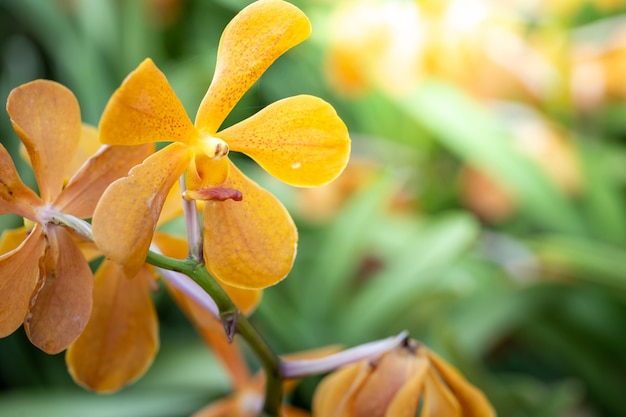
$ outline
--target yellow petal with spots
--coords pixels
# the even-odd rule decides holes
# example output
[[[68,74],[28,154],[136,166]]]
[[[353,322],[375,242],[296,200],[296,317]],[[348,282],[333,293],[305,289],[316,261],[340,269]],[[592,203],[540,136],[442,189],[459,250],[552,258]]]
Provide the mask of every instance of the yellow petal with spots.
[[[111,184],[104,193],[93,214],[93,233],[95,242],[105,256],[123,266],[124,272],[130,277],[136,275],[144,263],[160,213],[167,195],[187,166],[192,155],[188,147],[177,143],[173,143],[155,153],[131,170],[129,176],[120,179]]]
[[[41,197],[44,202],[48,203],[58,196],[64,183],[66,173],[78,146],[81,133],[81,119],[79,105],[74,95],[70,90],[58,83],[46,80],[36,80],[16,88],[10,92],[7,102],[7,111],[10,116],[14,129],[24,144],[28,152],[39,188]]]
[[[196,137],[197,133],[186,113],[184,108],[172,89],[165,76],[156,66],[151,59],[146,59],[127,77],[119,88],[110,99],[103,113],[99,127],[101,142],[105,144],[118,145],[134,145],[159,142],[177,142],[188,143]]]
[[[218,136],[227,142],[231,150],[245,153],[252,158],[272,175],[289,184],[299,186],[318,186],[328,183],[340,174],[348,162],[350,151],[350,140],[346,126],[338,116],[332,106],[323,100],[313,96],[302,95],[275,102],[253,116],[219,133]]]
[[[121,270],[115,263],[105,260],[98,270],[95,277],[93,312],[87,326],[81,335],[67,350],[66,357],[69,372],[77,383],[86,388],[101,393],[114,392],[139,378],[149,367],[153,361],[159,346],[157,317],[150,293],[150,283],[152,276],[146,268],[142,268],[137,276],[130,279],[126,278]]]
[[[222,35],[218,51],[217,63],[213,80],[199,108],[195,121],[195,127],[207,133],[215,133],[235,105],[267,68],[282,54],[308,37],[311,31],[310,22],[301,10],[289,3],[279,0],[261,0],[253,3],[244,9],[228,24]]]
[[[230,175],[224,186],[238,190],[243,194],[243,201],[206,201],[203,220],[204,236],[204,252],[207,269],[217,279],[231,286],[252,289],[261,289],[275,284],[287,276],[292,267],[296,252],[297,230],[288,212],[276,197],[253,182],[232,164],[230,171]]]

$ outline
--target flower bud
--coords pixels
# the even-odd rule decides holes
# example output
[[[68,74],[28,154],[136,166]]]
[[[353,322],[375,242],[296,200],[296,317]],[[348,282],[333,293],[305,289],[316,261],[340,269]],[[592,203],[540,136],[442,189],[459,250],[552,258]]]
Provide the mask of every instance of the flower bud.
[[[368,360],[355,363],[344,367],[325,378],[318,387],[313,402],[313,417],[403,417],[426,416],[467,417],[488,417],[495,416],[495,412],[483,393],[469,383],[453,368],[423,346],[418,345],[414,340],[387,352],[374,361]]]

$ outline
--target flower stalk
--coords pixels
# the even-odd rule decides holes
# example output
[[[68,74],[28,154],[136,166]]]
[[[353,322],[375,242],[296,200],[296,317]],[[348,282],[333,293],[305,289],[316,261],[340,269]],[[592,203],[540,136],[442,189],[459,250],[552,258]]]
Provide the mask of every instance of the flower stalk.
[[[184,260],[178,260],[150,251],[145,262],[161,268],[185,274],[196,282],[207,293],[212,297],[218,308],[221,321],[224,325],[227,336],[231,341],[235,333],[239,333],[253,350],[261,362],[266,372],[266,389],[263,410],[264,414],[269,417],[278,417],[283,395],[282,386],[282,367],[280,359],[245,316],[240,314],[238,309],[228,295],[212,276],[208,273],[205,267],[190,259]]]

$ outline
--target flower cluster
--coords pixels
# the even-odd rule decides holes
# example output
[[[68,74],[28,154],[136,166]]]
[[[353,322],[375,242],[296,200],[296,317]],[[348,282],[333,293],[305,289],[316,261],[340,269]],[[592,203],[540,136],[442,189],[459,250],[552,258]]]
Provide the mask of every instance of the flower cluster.
[[[25,218],[25,227],[4,233],[0,242],[0,338],[9,335],[23,324],[32,343],[51,355],[65,350],[69,372],[80,385],[98,392],[114,392],[140,377],[152,363],[159,346],[157,317],[150,292],[161,281],[231,372],[237,395],[207,408],[201,415],[253,415],[270,408],[261,395],[266,380],[299,377],[287,366],[253,379],[231,341],[234,331],[249,337],[251,330],[245,316],[259,303],[262,289],[280,282],[290,271],[295,257],[298,237],[294,222],[279,200],[240,171],[228,158],[231,151],[244,153],[275,177],[288,184],[303,187],[321,186],[335,179],[347,164],[351,144],[346,126],[330,104],[314,96],[302,95],[279,100],[247,119],[223,129],[221,124],[244,94],[279,56],[308,37],[311,30],[308,18],[296,7],[281,0],[259,0],[242,10],[225,29],[220,42],[214,77],[192,123],[165,77],[152,60],[146,59],[126,78],[105,107],[98,130],[81,124],[79,104],[70,90],[52,81],[38,80],[14,89],[8,99],[7,110],[37,180],[39,195],[23,183],[7,150],[0,144],[0,214],[13,213]],[[398,348],[381,359],[381,365],[403,353],[409,362],[407,370],[422,379],[409,385],[424,384],[426,392],[442,393],[441,376],[464,407],[463,394],[471,391],[454,384],[461,379],[438,359]],[[188,227],[188,241],[159,232],[159,226],[183,213]],[[343,406],[329,400],[317,400],[318,408],[342,410]],[[326,381],[318,398],[336,398]],[[88,262],[104,257],[94,276]],[[284,407],[287,416],[309,415],[303,411]],[[391,367],[392,380],[404,365],[402,358],[400,367]],[[344,355],[335,366],[356,360]],[[342,370],[332,379],[347,381]],[[199,225],[198,206],[202,207],[202,231]],[[156,152],[155,142],[169,142]],[[440,374],[433,376],[428,360]],[[261,360],[273,361],[266,351]],[[281,390],[273,397],[280,402]]]

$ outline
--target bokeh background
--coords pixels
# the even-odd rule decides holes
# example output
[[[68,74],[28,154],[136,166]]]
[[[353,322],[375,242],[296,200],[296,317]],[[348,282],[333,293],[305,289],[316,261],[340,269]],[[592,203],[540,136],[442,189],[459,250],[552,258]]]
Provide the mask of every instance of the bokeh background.
[[[268,289],[252,320],[280,354],[338,343],[351,346],[406,330],[450,361],[489,396],[501,416],[585,417],[626,415],[626,75],[626,2],[619,0],[312,0],[294,2],[311,17],[313,37],[280,58],[247,94],[224,124],[232,124],[278,99],[302,93],[318,95],[333,104],[352,132],[353,152],[350,165],[336,182],[320,189],[296,189],[274,182],[246,158],[237,159],[247,173],[277,194],[292,213],[300,229],[299,253],[292,274],[278,286]],[[0,0],[0,102],[14,87],[37,78],[53,79],[69,87],[78,97],[84,121],[96,125],[108,98],[128,73],[149,55],[164,72],[192,117],[211,80],[219,36],[226,24],[249,0]],[[162,347],[153,367],[141,381],[113,396],[98,396],[75,386],[65,370],[63,355],[47,356],[30,345],[22,331],[0,341],[0,416],[185,416],[230,391],[223,370],[164,292],[157,292]],[[0,117],[0,141],[17,156],[18,141],[7,116]],[[306,379],[292,395],[292,402],[308,407],[317,378]],[[21,225],[19,217],[1,216],[0,230]],[[18,164],[25,181],[34,184],[28,166]]]

